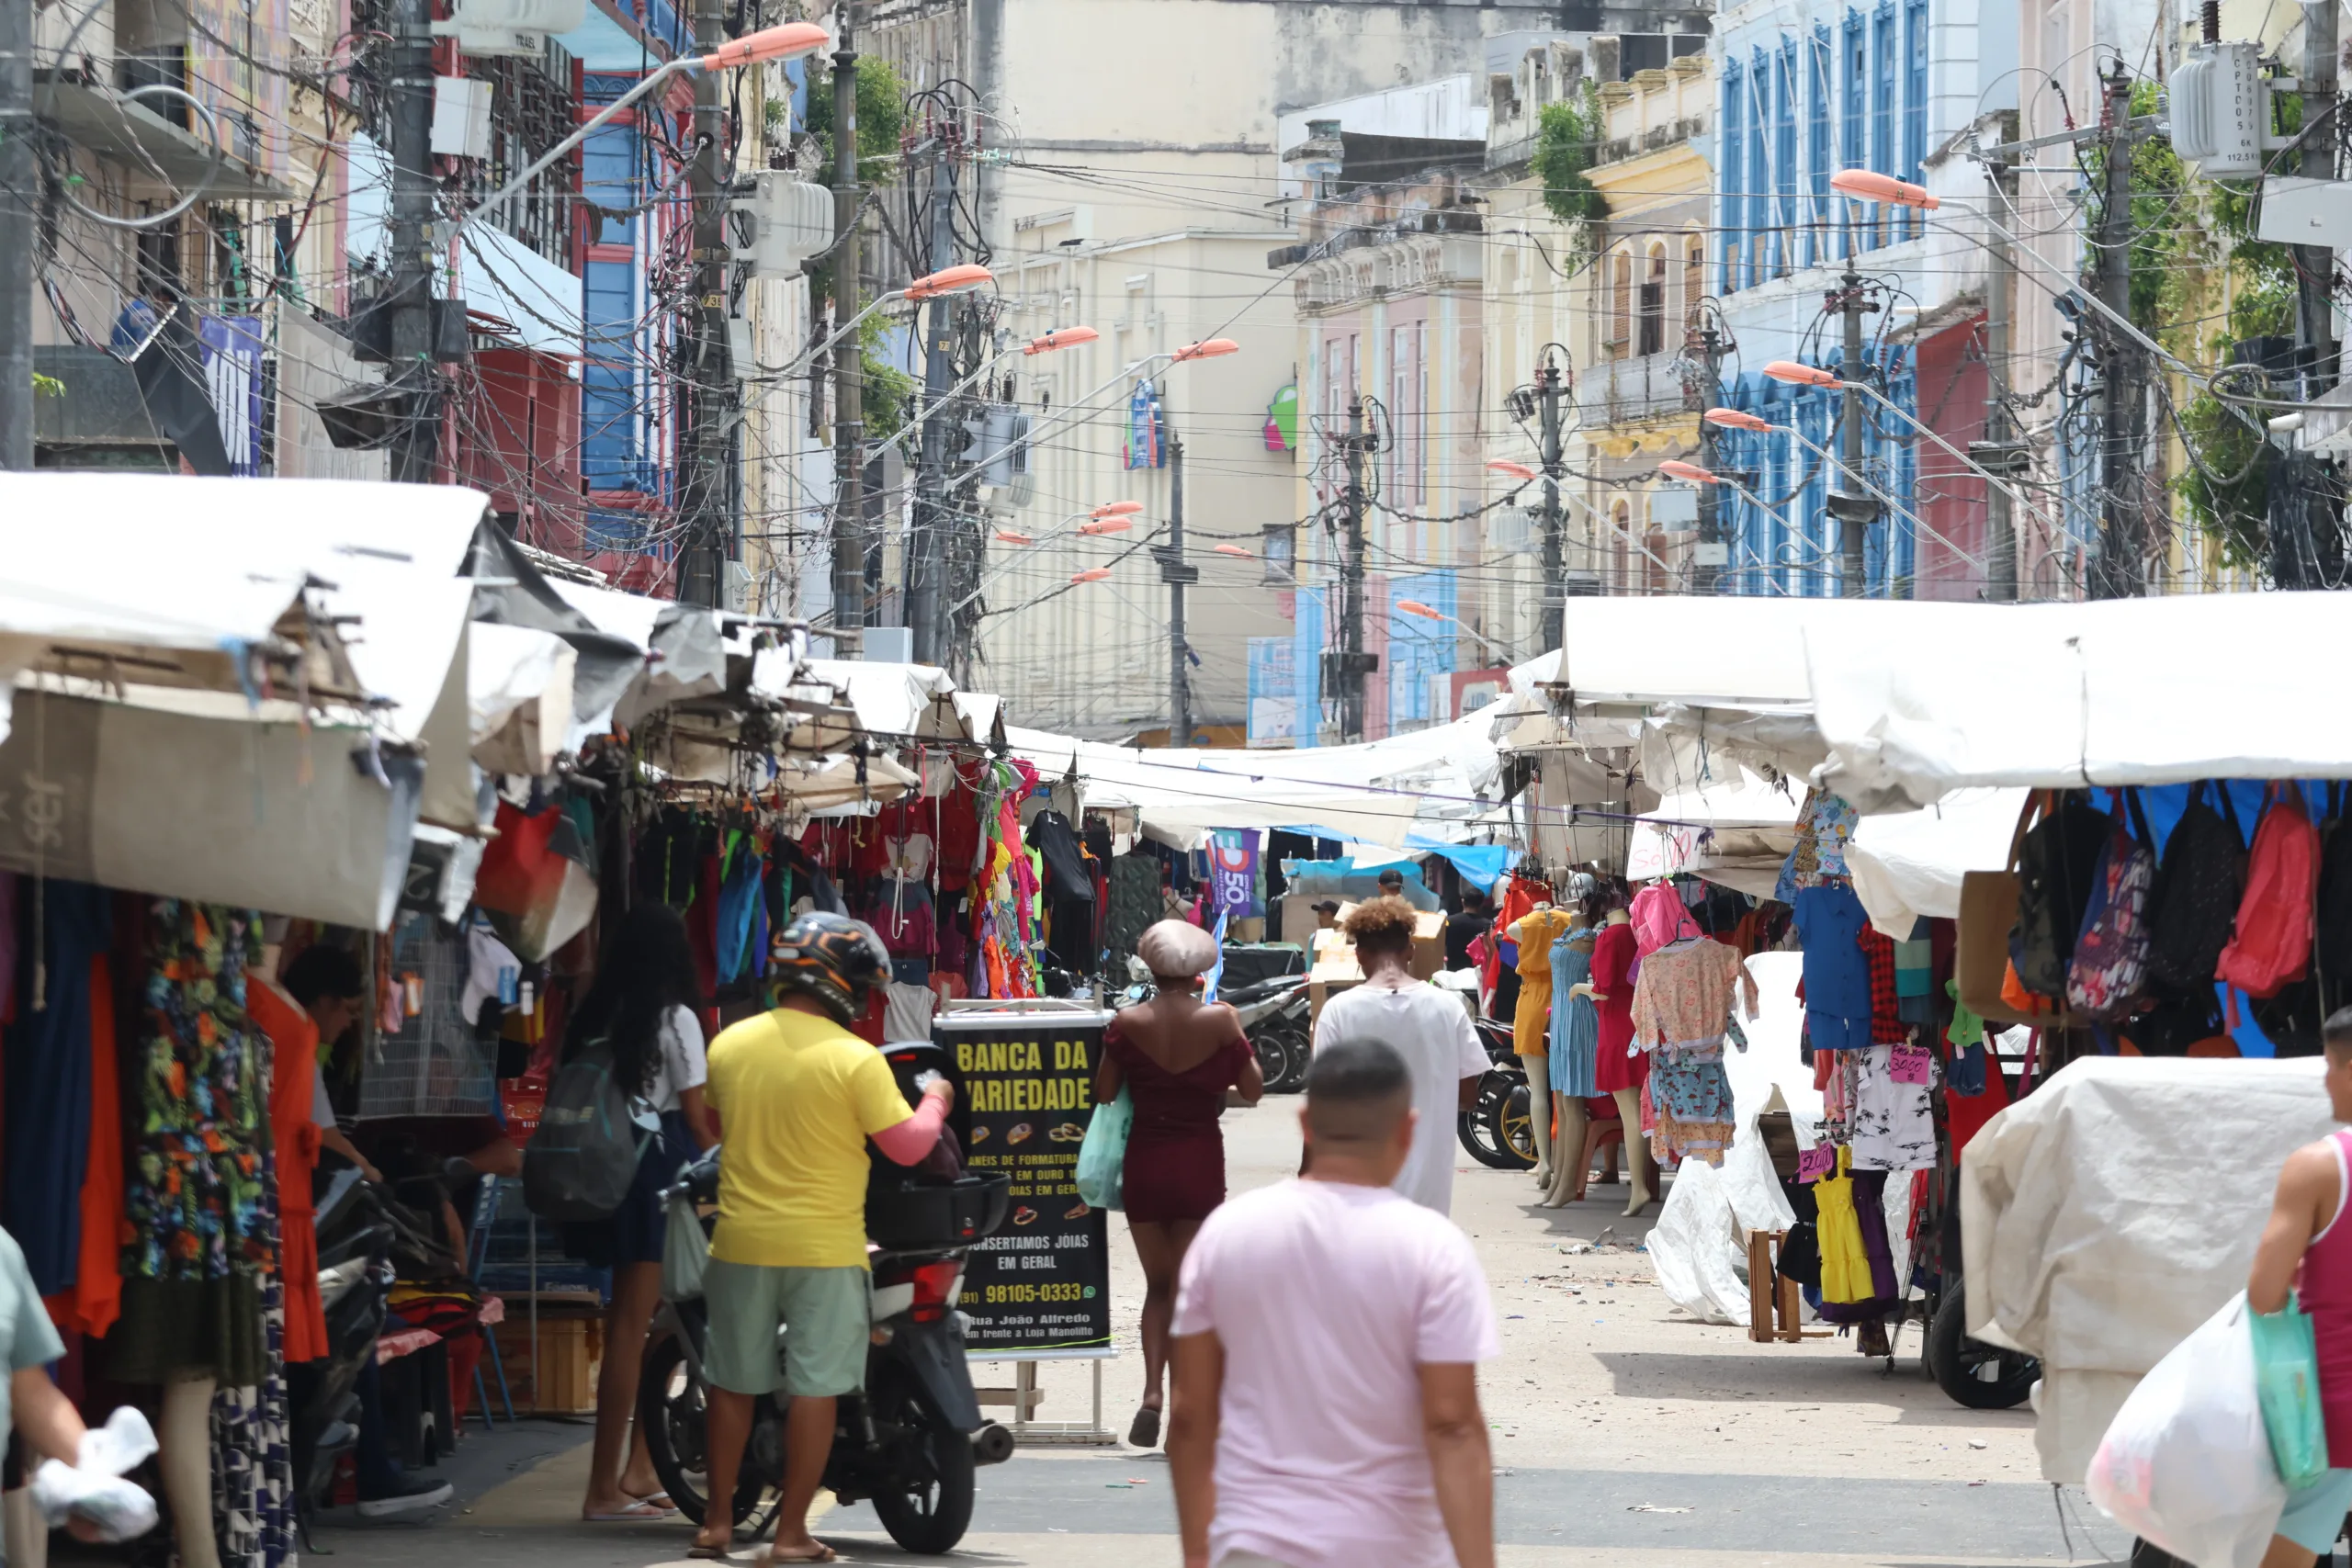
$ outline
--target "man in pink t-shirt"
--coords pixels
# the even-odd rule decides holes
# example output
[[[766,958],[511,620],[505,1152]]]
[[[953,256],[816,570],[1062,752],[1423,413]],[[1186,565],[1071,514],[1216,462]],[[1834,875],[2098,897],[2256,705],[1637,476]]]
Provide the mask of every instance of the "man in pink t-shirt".
[[[1183,1264],[1174,1322],[1174,1384],[1169,1440],[1186,1568],[1352,1568],[1374,1562],[1413,1568],[1491,1568],[1495,1561],[1490,1447],[1476,1393],[1476,1364],[1499,1348],[1486,1282],[1467,1238],[1445,1217],[1390,1190],[1413,1145],[1411,1072],[1393,1046],[1369,1040],[1330,1044],[1315,1055],[1302,1121],[1312,1155],[1310,1176],[1231,1199],[1204,1222]]]

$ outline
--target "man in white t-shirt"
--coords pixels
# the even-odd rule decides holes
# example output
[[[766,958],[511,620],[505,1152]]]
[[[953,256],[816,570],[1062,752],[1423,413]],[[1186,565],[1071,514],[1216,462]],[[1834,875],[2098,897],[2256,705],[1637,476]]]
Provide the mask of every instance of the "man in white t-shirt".
[[[1450,1213],[1458,1111],[1475,1105],[1478,1082],[1491,1066],[1460,998],[1412,977],[1408,970],[1416,912],[1399,897],[1370,900],[1351,911],[1343,925],[1366,977],[1363,983],[1327,1000],[1316,1025],[1315,1053],[1342,1043],[1378,1041],[1396,1048],[1408,1066],[1418,1128],[1409,1156],[1394,1181],[1397,1192],[1442,1214]]]
[[[1232,1198],[1205,1221],[1185,1258],[1173,1325],[1175,1371],[1169,1445],[1186,1568],[1494,1568],[1491,1453],[1476,1388],[1476,1363],[1499,1348],[1487,1285],[1468,1239],[1451,1222],[1390,1190],[1415,1141],[1411,1076],[1403,1056],[1385,1043],[1333,1043],[1316,1054],[1302,1120],[1313,1159],[1307,1177]]]

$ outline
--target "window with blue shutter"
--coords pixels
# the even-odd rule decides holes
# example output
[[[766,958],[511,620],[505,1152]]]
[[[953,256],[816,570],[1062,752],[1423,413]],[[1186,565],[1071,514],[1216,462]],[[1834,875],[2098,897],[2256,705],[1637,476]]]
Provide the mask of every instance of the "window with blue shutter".
[[[1882,0],[1871,18],[1873,70],[1871,86],[1871,135],[1870,168],[1892,175],[1901,168],[1895,138],[1896,79],[1896,20],[1892,0]],[[1873,245],[1889,243],[1893,209],[1884,204],[1871,204]]]
[[[1906,76],[1904,123],[1904,158],[1902,177],[1914,183],[1923,183],[1928,129],[1928,15],[1927,0],[1905,0],[1905,33]],[[1905,209],[1905,229],[1913,236],[1924,231],[1925,214]]]
[[[1866,167],[1867,46],[1864,19],[1859,10],[1848,10],[1844,19],[1841,146],[1841,161],[1844,168]],[[1850,258],[1856,252],[1855,233],[1863,210],[1853,201],[1841,199],[1838,203],[1842,254]]]
[[[1798,222],[1797,144],[1798,108],[1796,41],[1792,39],[1782,41],[1775,74],[1775,191],[1777,197],[1775,255],[1775,276],[1785,276],[1800,264],[1796,253]]]
[[[1721,122],[1719,186],[1722,259],[1720,291],[1727,296],[1741,287],[1739,272],[1744,247],[1739,228],[1742,211],[1742,164],[1745,82],[1743,70],[1736,62],[1725,62],[1720,83]]]
[[[1809,266],[1827,261],[1830,254],[1829,227],[1834,219],[1828,178],[1831,173],[1832,62],[1835,51],[1828,25],[1816,22],[1808,53],[1808,170],[1811,197],[1804,261]]]
[[[1746,221],[1748,257],[1742,272],[1750,284],[1770,277],[1770,257],[1766,254],[1770,229],[1771,192],[1768,130],[1770,99],[1770,58],[1763,49],[1753,51],[1749,74],[1748,133],[1746,164],[1748,188]]]

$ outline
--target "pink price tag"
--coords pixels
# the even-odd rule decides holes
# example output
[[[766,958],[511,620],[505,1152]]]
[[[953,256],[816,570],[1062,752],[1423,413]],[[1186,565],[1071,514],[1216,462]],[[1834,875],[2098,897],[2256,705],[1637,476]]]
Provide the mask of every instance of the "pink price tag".
[[[1809,1184],[1835,1176],[1837,1146],[1829,1142],[1800,1150],[1798,1161],[1798,1181]]]
[[[1894,1082],[1923,1085],[1932,1082],[1932,1055],[1928,1047],[1913,1044],[1897,1044],[1892,1049],[1890,1076]]]

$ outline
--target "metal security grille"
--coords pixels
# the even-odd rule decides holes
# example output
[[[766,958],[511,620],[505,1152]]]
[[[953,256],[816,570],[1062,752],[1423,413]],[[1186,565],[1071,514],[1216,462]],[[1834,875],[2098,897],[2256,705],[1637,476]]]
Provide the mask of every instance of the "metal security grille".
[[[469,965],[463,931],[446,929],[427,915],[403,913],[393,932],[390,976],[394,987],[407,991],[409,976],[416,977],[420,1009],[413,1016],[403,1016],[398,1031],[383,1030],[363,1075],[358,1116],[362,1120],[405,1116],[487,1114],[493,1109],[495,1043],[481,1040],[459,1006]]]

